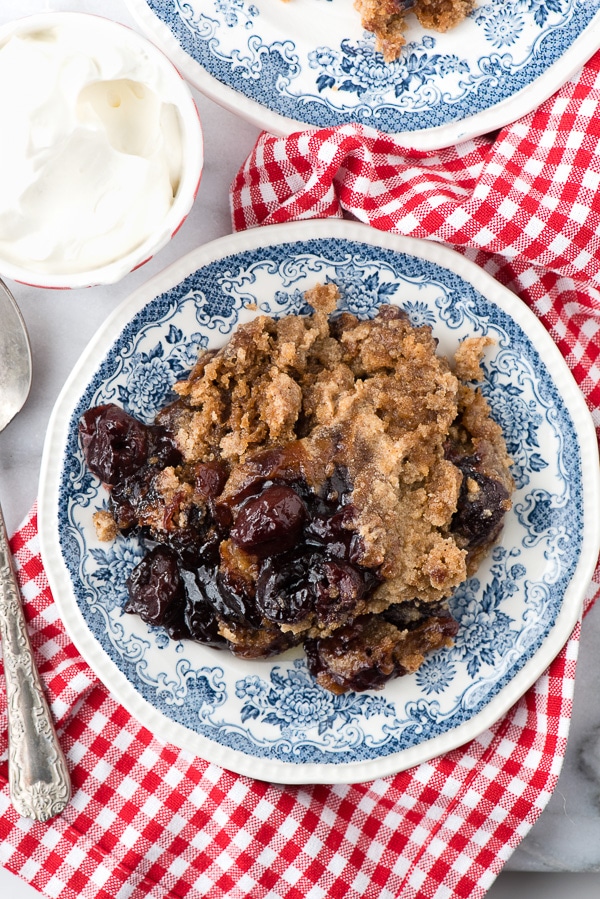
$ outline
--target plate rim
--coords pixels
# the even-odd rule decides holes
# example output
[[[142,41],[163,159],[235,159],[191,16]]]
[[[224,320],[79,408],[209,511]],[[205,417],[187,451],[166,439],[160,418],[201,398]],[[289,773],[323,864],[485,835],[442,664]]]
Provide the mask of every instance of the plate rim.
[[[566,404],[581,443],[584,509],[584,530],[581,553],[565,594],[555,624],[532,657],[483,709],[463,724],[419,744],[381,758],[341,763],[291,763],[254,757],[214,742],[169,719],[168,741],[182,749],[244,776],[286,784],[331,783],[349,784],[391,775],[440,756],[477,737],[499,720],[543,673],[567,642],[580,617],[585,592],[593,575],[600,546],[600,523],[593,513],[594,499],[600,503],[600,470],[596,432],[585,399],[559,350],[537,317],[519,298],[471,261],[442,243],[378,231],[358,222],[327,219],[274,225],[217,238],[177,260],[136,289],[115,308],[81,354],[59,394],[49,420],[42,457],[38,506],[38,527],[43,564],[62,621],[76,648],[114,698],[160,741],[160,726],[166,724],[162,713],[141,696],[105,652],[90,631],[75,601],[69,573],[62,558],[58,532],[58,489],[69,422],[75,403],[106,352],[106,334],[119,332],[143,306],[213,260],[256,248],[318,238],[333,238],[361,242],[429,260],[449,269],[471,283],[493,305],[501,297],[500,307],[522,326],[554,376],[555,366],[561,365],[560,393]],[[101,665],[108,666],[108,677]]]
[[[417,151],[439,150],[502,128],[529,114],[562,87],[591,57],[600,47],[600,7],[588,25],[560,57],[545,70],[543,74],[501,102],[462,119],[420,131],[397,131],[383,132],[399,141],[403,147]],[[131,15],[147,37],[156,42],[193,87],[234,115],[240,116],[258,128],[279,137],[286,137],[299,131],[316,131],[323,127],[341,127],[350,123],[340,120],[335,126],[317,126],[284,116],[218,80],[182,48],[170,29],[150,8],[146,0],[125,0]]]

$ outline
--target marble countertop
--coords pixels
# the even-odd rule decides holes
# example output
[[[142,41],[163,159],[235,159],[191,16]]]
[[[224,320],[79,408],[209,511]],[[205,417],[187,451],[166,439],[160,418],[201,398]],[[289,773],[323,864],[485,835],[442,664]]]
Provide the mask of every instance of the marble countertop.
[[[46,291],[6,281],[18,301],[31,338],[34,366],[32,390],[25,408],[0,436],[0,496],[9,532],[16,530],[37,496],[40,461],[48,419],[63,384],[80,354],[105,318],[140,285],[175,260],[200,245],[231,232],[228,198],[229,183],[252,148],[260,131],[194,91],[205,135],[205,166],[198,196],[190,215],[171,243],[146,265],[113,286],[71,291]],[[600,604],[596,605],[584,622],[576,682],[574,710],[568,748],[558,787],[545,811],[508,862],[491,892],[500,891],[509,872],[589,872],[597,872],[600,886],[600,678],[597,650],[600,640]],[[87,9],[133,25],[125,4],[116,0],[93,0],[89,2],[27,3],[5,0],[0,8],[0,23],[25,13],[50,9]],[[0,868],[0,889],[5,885],[10,896],[26,899],[40,894],[19,882],[17,894],[14,877]],[[514,881],[510,893],[515,899],[529,891],[522,880]]]

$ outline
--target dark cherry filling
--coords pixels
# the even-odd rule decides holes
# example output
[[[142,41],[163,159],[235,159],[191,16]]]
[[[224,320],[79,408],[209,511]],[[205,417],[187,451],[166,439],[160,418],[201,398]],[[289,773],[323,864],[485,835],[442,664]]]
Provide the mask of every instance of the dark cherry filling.
[[[477,548],[495,541],[501,531],[509,493],[503,484],[483,471],[481,460],[475,452],[467,455],[461,452],[461,448],[448,443],[445,448],[445,455],[461,472],[463,476],[457,503],[457,509],[452,519],[451,530],[462,538],[467,550],[471,551]]]
[[[145,425],[114,404],[107,404],[89,409],[79,420],[79,432],[85,458],[89,469],[105,484],[111,488],[110,507],[119,528],[123,531],[136,527],[139,509],[149,501],[150,482],[155,473],[166,466],[178,466],[181,462],[181,455],[168,431],[160,425]]]
[[[195,488],[200,497],[208,501],[213,500],[221,494],[227,480],[229,472],[226,466],[222,463],[214,461],[215,462],[203,462],[197,463],[194,470],[195,484]]]
[[[329,662],[324,658],[323,651],[327,646],[329,656],[348,656],[352,654],[355,661],[352,675],[346,678],[336,678],[338,686],[344,690],[360,692],[371,689],[377,690],[384,686],[389,680],[406,674],[406,668],[392,659],[384,668],[369,656],[368,652],[363,651],[361,661],[356,665],[356,642],[361,638],[359,618],[357,621],[340,629],[340,633],[325,639],[310,639],[305,641],[304,646],[309,671],[316,679],[321,674],[331,671]]]
[[[342,615],[350,614],[359,600],[366,596],[381,582],[374,572],[328,556],[329,545],[325,542],[320,551],[307,551],[306,545],[291,552],[266,560],[261,569],[256,588],[256,604],[266,619],[282,624],[295,624],[313,614],[320,625],[332,624]]]
[[[79,432],[87,465],[90,469],[103,483],[113,486],[136,474],[151,460],[152,465],[158,468],[181,463],[181,454],[165,428],[156,425],[146,426],[114,404],[107,404],[90,409],[82,415],[79,424]]]
[[[148,428],[130,416],[122,409],[112,404],[91,408],[81,418],[79,424],[79,432],[87,464],[91,471],[105,484],[113,485],[137,471],[145,464],[148,458],[149,442]]]
[[[233,627],[259,631],[265,622],[293,625],[312,615],[320,624],[334,623],[340,615],[350,615],[358,600],[370,594],[380,581],[376,573],[355,563],[361,549],[360,536],[351,528],[354,509],[349,501],[353,490],[346,470],[339,466],[317,494],[299,475],[293,456],[274,449],[256,455],[250,474],[237,492],[225,501],[219,500],[230,471],[220,462],[197,463],[192,473],[194,489],[207,506],[193,506],[185,527],[150,533],[136,524],[144,508],[156,501],[151,483],[155,474],[167,465],[178,466],[182,460],[169,433],[162,426],[146,426],[112,404],[91,409],[81,418],[80,433],[88,468],[111,488],[110,506],[120,529],[136,528],[150,550],[128,580],[129,599],[124,610],[139,614],[148,624],[164,626],[174,638],[188,637],[216,646],[227,644],[218,632],[219,618],[229,622]],[[227,539],[258,562],[258,577],[255,584],[224,564],[219,547]],[[279,651],[295,639],[281,635]]]
[[[431,617],[446,622],[447,636],[453,636],[457,633],[458,625],[444,600],[437,602],[426,602],[416,599],[409,603],[403,603],[391,606],[381,614],[383,618],[401,630],[412,630],[418,627],[426,620]]]
[[[179,633],[186,630],[183,620],[186,596],[177,556],[165,546],[155,546],[134,569],[127,581],[129,596],[124,611],[139,614],[143,621],[154,626],[163,626],[171,633]]]
[[[214,597],[210,590],[211,582],[200,577],[201,567],[194,572],[181,567],[181,574],[185,587],[186,597],[184,619],[187,632],[182,632],[181,637],[189,637],[199,642],[219,647],[224,646],[226,642],[219,632],[219,621],[214,598],[220,599],[220,594],[212,582]]]
[[[176,527],[152,486],[155,475],[167,466],[180,467],[183,459],[166,427],[143,424],[110,403],[90,410],[82,416],[79,427],[85,459],[91,471],[111,488],[111,509],[120,530],[136,529],[150,549],[128,579],[129,598],[124,611],[139,614],[146,623],[163,626],[174,639],[186,637],[251,658],[279,652],[303,638],[277,629],[283,626],[333,628],[332,636],[303,640],[310,670],[316,677],[327,669],[328,661],[352,653],[357,665],[339,688],[359,690],[375,688],[404,672],[398,652],[378,657],[369,645],[376,619],[391,633],[412,634],[434,628],[439,638],[455,635],[458,626],[444,603],[402,603],[377,616],[355,614],[359,604],[382,582],[376,571],[357,564],[362,550],[361,538],[353,526],[352,486],[346,468],[338,467],[318,492],[311,489],[301,475],[302,465],[294,446],[257,453],[247,466],[234,492],[223,493],[231,473],[223,462],[200,462],[184,474],[202,503],[188,505],[184,527]],[[463,473],[463,482],[451,529],[461,536],[469,550],[494,539],[501,525],[507,493],[503,485],[483,472],[476,456],[461,454],[461,448],[448,445],[446,455]],[[156,530],[139,526],[145,509],[157,508],[165,526]],[[234,637],[233,643],[219,633],[223,623]]]
[[[458,623],[452,616],[443,602],[430,604],[416,601],[389,608],[382,616],[383,620],[391,625],[386,634],[387,645],[383,648],[378,645],[379,631],[376,620],[378,616],[364,615],[341,627],[330,636],[305,640],[304,645],[309,670],[315,678],[325,675],[329,688],[336,692],[351,690],[359,692],[370,689],[379,689],[391,679],[404,675],[408,672],[402,663],[406,631],[416,636],[415,646],[433,648],[443,645],[446,638],[453,638],[458,630]],[[351,660],[351,665],[338,667],[338,660]]]
[[[308,512],[304,501],[291,486],[285,485],[273,484],[254,497],[250,497],[240,508],[230,532],[230,537],[237,546],[263,559],[286,551],[295,546],[300,537]]]
[[[502,526],[505,512],[505,502],[509,497],[509,493],[500,482],[475,469],[463,460],[462,464],[458,465],[464,475],[457,504],[457,510],[453,517],[451,527],[454,532],[459,534],[465,539],[469,550],[493,542],[497,537]],[[477,490],[473,492],[468,486],[469,480],[477,484]]]

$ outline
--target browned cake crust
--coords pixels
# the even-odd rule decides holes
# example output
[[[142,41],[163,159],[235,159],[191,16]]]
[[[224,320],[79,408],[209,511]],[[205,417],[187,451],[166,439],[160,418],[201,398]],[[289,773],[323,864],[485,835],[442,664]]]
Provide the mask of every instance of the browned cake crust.
[[[354,0],[354,5],[360,16],[362,27],[376,36],[376,50],[382,53],[385,61],[389,62],[397,58],[406,42],[404,36],[406,28],[405,14],[400,8],[396,0]]]
[[[383,306],[374,319],[363,321],[348,313],[332,316],[338,299],[337,287],[329,283],[306,293],[315,314],[274,319],[263,315],[239,327],[222,350],[202,352],[189,378],[175,385],[180,398],[160,413],[153,428],[143,431],[112,406],[89,411],[81,421],[82,439],[89,467],[111,486],[111,513],[98,512],[97,525],[100,538],[112,539],[116,531],[137,528],[154,548],[131,580],[129,609],[152,623],[163,623],[174,637],[191,636],[249,658],[263,657],[303,642],[312,672],[322,685],[335,692],[381,686],[388,678],[416,670],[427,652],[449,644],[457,629],[445,602],[498,537],[513,487],[504,440],[482,394],[467,383],[481,378],[480,360],[488,340],[470,337],[459,347],[452,365],[437,353],[430,327],[413,327],[399,307]],[[128,460],[125,473],[104,470],[99,447],[106,446],[105,428],[125,428],[120,441],[145,445],[133,467]]]
[[[474,6],[474,0],[415,0],[414,11],[422,26],[441,32],[445,32],[455,27],[471,12]]]
[[[470,13],[474,5],[474,0],[415,0],[413,7],[405,13],[399,0],[355,0],[354,4],[360,15],[362,27],[376,35],[376,49],[380,51],[387,62],[397,59],[405,43],[404,35],[406,26],[405,16],[410,12],[414,12],[423,27],[440,32],[445,32],[455,27]]]

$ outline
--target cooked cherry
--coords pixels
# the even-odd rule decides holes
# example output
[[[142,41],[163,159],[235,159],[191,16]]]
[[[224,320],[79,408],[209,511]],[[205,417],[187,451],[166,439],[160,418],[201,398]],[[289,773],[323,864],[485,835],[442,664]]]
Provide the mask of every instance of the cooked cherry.
[[[258,495],[268,486],[273,484],[273,473],[278,470],[284,451],[280,448],[273,448],[256,453],[241,466],[236,473],[236,479],[235,486],[229,485],[228,495],[220,503],[230,511],[240,507],[249,497]],[[284,482],[281,477],[278,482]]]
[[[289,624],[296,623],[307,617],[314,610],[315,600],[314,582],[312,574],[321,558],[316,554],[289,553],[285,556],[268,558],[263,564],[257,581],[256,594],[256,604],[260,612],[270,621]]]
[[[453,616],[445,600],[434,602],[427,602],[416,599],[415,600],[394,604],[382,613],[383,619],[393,624],[400,630],[413,630],[421,625],[426,621],[435,618],[436,624],[445,636],[453,637],[457,634],[459,626]]]
[[[362,571],[343,561],[322,559],[315,567],[313,575],[315,598],[315,608],[319,621],[324,624],[334,622],[339,616],[351,612],[359,600],[368,594],[377,582],[366,570]]]
[[[311,638],[304,641],[308,669],[314,677],[324,674],[343,691],[350,690],[360,692],[370,689],[380,689],[391,677],[400,676],[405,673],[405,669],[390,658],[386,660],[385,670],[360,647],[364,619],[359,617],[355,622],[344,626],[328,638]],[[345,676],[331,669],[329,660],[352,655],[353,665]],[[357,653],[357,643],[359,648]]]
[[[302,480],[301,475],[303,468],[303,451],[299,442],[295,442],[284,447],[274,447],[256,453],[241,466],[242,474],[238,471],[235,490],[228,495],[226,502],[231,508],[239,507],[246,499],[262,492],[266,487],[276,483],[287,483],[295,489]],[[303,496],[302,488],[296,491]]]
[[[230,532],[231,538],[235,544],[246,551],[262,558],[284,552],[295,545],[300,535],[307,516],[307,510],[303,501],[291,487],[284,485],[274,485],[267,488],[260,494],[247,500],[238,513]]]
[[[309,544],[326,548],[328,555],[351,560],[352,549],[357,533],[345,526],[351,523],[355,509],[352,505],[347,505],[333,514],[322,513],[314,515],[304,531],[304,538]]]
[[[214,523],[217,529],[224,535],[228,533],[233,521],[233,512],[229,505],[218,501],[212,501],[209,506]]]
[[[185,598],[185,593],[175,553],[166,547],[160,545],[153,548],[133,570],[127,581],[129,599],[125,606],[126,612],[139,614],[143,621],[151,625],[169,625],[182,615]]]
[[[508,492],[500,482],[472,468],[464,461],[456,463],[464,475],[457,503],[457,510],[452,519],[451,530],[465,539],[469,550],[493,541],[497,536],[501,528],[505,512],[505,503],[509,496]],[[473,491],[473,481],[477,487]]]
[[[219,634],[218,618],[213,607],[198,582],[197,575],[193,572],[183,569],[181,573],[186,589],[186,598],[184,618],[189,636],[199,642],[219,647],[225,645],[225,639]]]
[[[182,455],[171,435],[163,426],[154,425],[148,427],[149,443],[148,456],[151,463],[161,469],[170,466],[174,467],[180,464],[182,460]]]
[[[327,479],[321,491],[322,497],[328,502],[340,507],[344,505],[349,501],[352,491],[352,484],[346,467],[337,465],[334,470],[333,474]]]
[[[200,594],[213,610],[216,615],[228,620],[237,622],[242,626],[257,627],[261,621],[261,616],[258,611],[253,597],[248,590],[248,586],[242,579],[226,571],[219,570],[218,557],[214,558],[214,543],[211,536],[207,541],[210,546],[202,549],[200,562],[193,574],[195,585]],[[182,572],[188,586],[190,582],[186,571]],[[216,546],[218,552],[218,542]]]
[[[202,499],[206,500],[213,499],[219,496],[223,489],[227,480],[228,474],[228,469],[224,464],[217,461],[212,462],[201,462],[196,465],[194,470],[195,480],[195,488]]]
[[[114,485],[120,480],[134,473],[147,461],[149,444],[147,427],[114,404],[107,404],[90,409],[82,415],[79,424],[79,430],[86,462],[91,471],[104,483]]]
[[[199,563],[200,557],[205,544],[205,533],[201,530],[189,526],[185,528],[177,528],[161,536],[175,552],[183,567],[193,570]]]
[[[219,570],[216,579],[216,589],[210,592],[211,600],[217,609],[226,617],[232,617],[240,623],[253,627],[259,627],[261,620],[261,616],[257,608],[254,598],[249,592],[247,583],[240,577],[227,570]]]
[[[143,466],[130,476],[119,480],[112,487],[110,495],[110,507],[120,529],[123,530],[130,526],[134,525],[141,513],[145,504],[151,501],[153,470],[147,466]]]
[[[103,483],[113,486],[136,474],[148,463],[161,468],[180,464],[182,457],[171,435],[161,426],[147,426],[114,404],[106,404],[92,408],[82,415],[79,424],[79,431],[86,463],[90,469]]]
[[[290,624],[299,622],[313,613],[322,624],[327,624],[348,613],[355,607],[357,601],[372,591],[379,581],[373,573],[366,569],[360,569],[340,560],[328,559],[319,552],[305,552],[301,550],[268,559],[263,564],[257,581],[256,605],[266,618],[271,621]]]
[[[220,557],[219,550],[221,538],[215,529],[211,529],[206,535],[204,540],[199,549],[198,556],[196,564],[207,569],[218,567]]]
[[[392,646],[387,652],[379,653],[377,658],[373,657],[369,647],[365,642],[365,632],[370,616],[360,616],[355,621],[340,628],[329,637],[307,639],[304,643],[308,669],[314,677],[324,674],[342,692],[348,690],[360,692],[370,689],[379,689],[392,678],[404,675],[407,671],[394,656]],[[330,662],[343,656],[351,658],[352,664],[345,673],[331,667]]]

